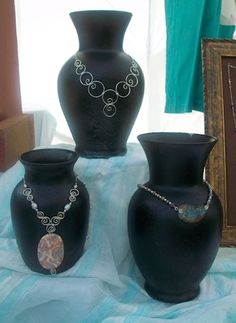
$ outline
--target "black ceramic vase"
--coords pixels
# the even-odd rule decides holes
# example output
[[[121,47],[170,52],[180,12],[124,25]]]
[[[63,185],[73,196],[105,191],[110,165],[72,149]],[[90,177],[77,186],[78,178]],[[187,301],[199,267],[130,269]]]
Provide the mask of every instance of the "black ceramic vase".
[[[145,289],[151,297],[165,302],[176,303],[191,300],[199,294],[200,288],[200,283],[210,268],[217,254],[222,230],[222,208],[219,200],[208,183],[203,180],[204,167],[210,152],[216,142],[216,138],[205,135],[178,133],[147,133],[139,136],[138,138],[145,152],[149,166],[150,179],[146,184],[140,185],[130,201],[128,217],[128,231],[131,248],[136,262],[145,280]]]
[[[126,29],[131,18],[131,13],[119,11],[78,11],[70,14],[79,38],[79,50],[63,66],[58,77],[58,95],[62,109],[76,144],[76,151],[82,156],[89,158],[105,158],[126,153],[126,143],[140,108],[144,91],[144,78],[140,67],[135,60],[123,51],[123,40]]]
[[[53,274],[62,272],[72,267],[75,263],[82,255],[88,229],[89,211],[89,197],[86,189],[83,183],[79,181],[73,170],[76,161],[78,157],[77,153],[69,150],[61,149],[40,149],[27,152],[22,155],[20,159],[25,169],[24,180],[20,181],[15,188],[12,194],[11,201],[11,214],[13,227],[20,252],[25,263],[31,270],[44,274]]]

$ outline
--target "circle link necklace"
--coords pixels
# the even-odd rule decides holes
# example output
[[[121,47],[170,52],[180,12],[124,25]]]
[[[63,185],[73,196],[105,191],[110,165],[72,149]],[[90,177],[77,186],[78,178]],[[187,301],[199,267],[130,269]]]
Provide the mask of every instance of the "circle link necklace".
[[[75,56],[75,60],[74,65],[76,69],[75,70],[76,76],[78,74],[81,85],[86,86],[89,95],[94,98],[101,98],[104,105],[103,109],[103,113],[105,117],[111,118],[115,116],[117,112],[116,104],[119,98],[125,98],[129,96],[132,88],[136,87],[138,84],[138,79],[140,72],[138,68],[138,64],[132,59],[132,62],[130,67],[129,72],[124,79],[115,84],[114,89],[110,88],[106,89],[104,83],[100,81],[95,79],[92,72],[88,71],[86,65],[78,58],[76,52]]]

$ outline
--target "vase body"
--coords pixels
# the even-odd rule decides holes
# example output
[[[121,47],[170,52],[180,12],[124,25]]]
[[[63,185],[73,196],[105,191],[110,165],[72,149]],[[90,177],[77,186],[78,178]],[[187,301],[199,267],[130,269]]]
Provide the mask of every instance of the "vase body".
[[[128,231],[131,248],[136,262],[145,280],[145,288],[151,297],[162,301],[174,303],[190,300],[197,296],[200,290],[199,286],[215,259],[218,250],[222,229],[222,209],[220,201],[213,191],[208,210],[201,215],[191,218],[187,217],[183,220],[175,209],[149,192],[139,188],[134,194],[130,201],[128,215]],[[203,180],[204,167],[209,154],[216,141],[213,137],[202,135],[193,135],[181,133],[150,133],[141,135],[138,138],[146,154],[149,166],[150,179],[145,186],[163,196],[177,207],[183,205],[202,207],[208,200],[210,192],[208,186]]]
[[[131,14],[127,12],[115,11],[78,11],[70,14],[79,38],[79,50],[63,66],[58,77],[58,94],[61,106],[76,145],[76,150],[80,156],[91,158],[107,158],[111,156],[126,154],[126,143],[140,108],[142,102],[144,90],[144,78],[140,67],[130,56],[123,51],[123,40],[126,29],[131,18]]]
[[[32,190],[33,200],[38,206],[38,210],[51,219],[60,212],[64,210],[65,205],[69,203],[70,190],[77,184],[78,196],[64,216],[55,227],[54,238],[59,236],[59,244],[57,239],[55,243],[63,248],[56,252],[62,252],[59,265],[56,269],[56,273],[62,272],[72,267],[75,263],[82,255],[88,229],[89,211],[89,198],[87,190],[83,184],[74,173],[73,168],[78,156],[75,152],[64,149],[39,149],[24,153],[21,157],[21,161],[25,169],[25,173],[24,177],[26,185]],[[25,188],[24,183],[24,179],[16,185],[11,197],[11,214],[13,227],[20,252],[25,263],[31,270],[44,274],[49,274],[51,273],[47,265],[43,264],[44,259],[42,257],[48,257],[53,251],[52,246],[46,251],[46,256],[41,251],[42,244],[45,239],[43,239],[48,232],[44,221],[37,217],[36,211],[32,207],[31,203],[23,193]],[[48,240],[44,243],[52,244]]]

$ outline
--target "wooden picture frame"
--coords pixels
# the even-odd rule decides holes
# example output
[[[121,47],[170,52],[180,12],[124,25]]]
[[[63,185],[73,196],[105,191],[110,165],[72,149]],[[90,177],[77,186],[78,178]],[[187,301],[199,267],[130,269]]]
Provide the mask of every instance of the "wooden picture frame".
[[[203,75],[204,85],[205,119],[205,133],[217,137],[218,141],[211,154],[208,162],[207,173],[207,178],[220,199],[222,204],[224,216],[223,221],[223,228],[222,245],[227,246],[236,246],[236,40],[202,39],[202,46]]]

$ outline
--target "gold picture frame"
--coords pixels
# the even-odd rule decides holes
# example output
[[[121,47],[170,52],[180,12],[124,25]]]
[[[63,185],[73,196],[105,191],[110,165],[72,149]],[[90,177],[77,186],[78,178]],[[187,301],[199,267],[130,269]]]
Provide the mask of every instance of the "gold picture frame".
[[[217,137],[218,141],[211,154],[208,162],[207,173],[207,178],[220,199],[223,207],[223,234],[221,244],[225,246],[236,246],[236,115],[236,89],[236,40],[202,39],[202,52],[205,114],[205,133]]]

